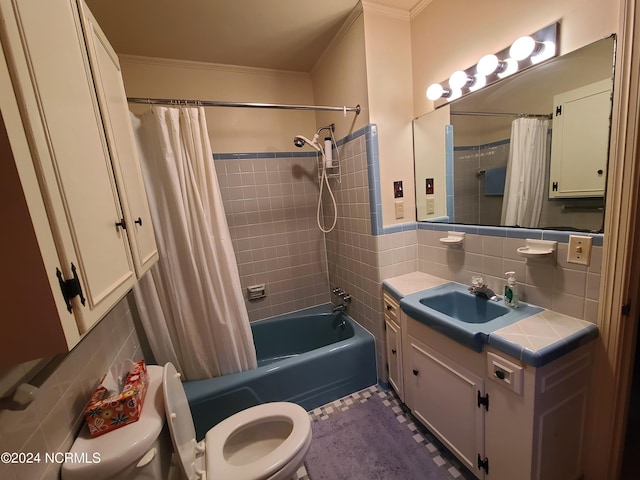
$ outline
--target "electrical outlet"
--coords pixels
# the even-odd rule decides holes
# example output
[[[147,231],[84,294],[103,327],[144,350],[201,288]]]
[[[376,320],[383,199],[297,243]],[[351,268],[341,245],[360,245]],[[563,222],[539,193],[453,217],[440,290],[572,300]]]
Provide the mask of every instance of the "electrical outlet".
[[[396,219],[400,219],[404,218],[404,202],[400,200],[396,200],[395,203],[395,215]]]
[[[426,206],[427,214],[434,214],[435,212],[435,199],[432,197],[428,197],[426,200]]]
[[[590,263],[592,243],[592,238],[587,236],[570,235],[568,248],[567,259],[567,263],[574,263],[584,265],[589,265]]]

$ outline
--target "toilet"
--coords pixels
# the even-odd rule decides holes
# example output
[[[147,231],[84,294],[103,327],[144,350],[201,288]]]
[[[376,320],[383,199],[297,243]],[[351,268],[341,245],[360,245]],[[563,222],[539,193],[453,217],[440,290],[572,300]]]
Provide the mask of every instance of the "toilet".
[[[84,426],[69,451],[70,459],[61,465],[61,480],[166,480],[174,477],[171,466],[172,445],[166,421],[162,388],[163,368],[155,365],[147,365],[149,379],[148,388],[139,420],[95,438],[90,437],[88,428]]]
[[[295,478],[296,471],[302,464],[311,443],[311,424],[307,412],[296,404],[288,402],[274,402],[258,405],[239,412],[225,419],[207,432],[203,441],[196,442],[194,423],[179,374],[171,363],[164,365],[163,384],[164,406],[175,451],[178,455],[183,474],[190,480],[204,479],[263,480],[275,480]]]

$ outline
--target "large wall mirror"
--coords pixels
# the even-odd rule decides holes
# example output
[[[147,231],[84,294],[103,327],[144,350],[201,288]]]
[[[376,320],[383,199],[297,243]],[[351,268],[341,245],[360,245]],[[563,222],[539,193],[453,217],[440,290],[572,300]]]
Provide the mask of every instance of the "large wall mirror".
[[[605,191],[612,106],[612,93],[616,37],[612,35],[579,49],[503,79],[495,84],[467,95],[414,120],[414,154],[416,178],[416,207],[418,220],[494,226],[514,226],[551,229],[601,232],[604,224]],[[531,178],[538,179],[533,186],[526,183]]]

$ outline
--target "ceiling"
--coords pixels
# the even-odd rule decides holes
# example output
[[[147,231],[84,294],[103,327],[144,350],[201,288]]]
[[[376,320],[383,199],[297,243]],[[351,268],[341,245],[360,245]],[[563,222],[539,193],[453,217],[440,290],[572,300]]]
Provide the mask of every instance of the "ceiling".
[[[163,0],[85,0],[118,54],[133,55],[304,72],[308,73],[359,2],[355,0],[194,0],[189,1]],[[390,7],[408,12],[426,0],[368,0],[365,5]]]

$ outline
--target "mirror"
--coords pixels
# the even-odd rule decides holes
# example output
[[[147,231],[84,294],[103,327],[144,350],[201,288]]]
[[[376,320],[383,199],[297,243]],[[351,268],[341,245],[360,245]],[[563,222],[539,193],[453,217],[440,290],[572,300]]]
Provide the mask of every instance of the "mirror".
[[[413,124],[416,183],[416,208],[418,221],[431,221],[493,226],[521,226],[549,229],[602,232],[604,217],[604,198],[612,101],[611,96],[616,37],[612,35],[577,50],[535,66],[456,100],[414,120]],[[548,120],[548,127],[541,122],[541,132],[537,163],[543,185],[536,202],[540,212],[531,225],[503,214],[503,206],[513,201],[514,188],[509,192],[509,167],[516,172],[518,168],[516,146],[522,145],[512,133],[512,123],[523,117]],[[575,92],[589,91],[594,86],[600,86],[598,106],[566,104]],[[596,138],[596,146],[586,144]],[[592,93],[582,95],[591,98]],[[562,118],[562,106],[566,115]]]

